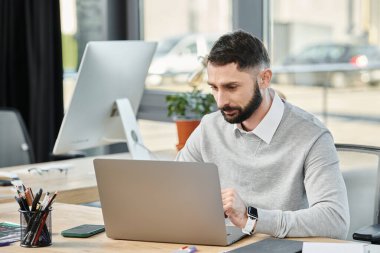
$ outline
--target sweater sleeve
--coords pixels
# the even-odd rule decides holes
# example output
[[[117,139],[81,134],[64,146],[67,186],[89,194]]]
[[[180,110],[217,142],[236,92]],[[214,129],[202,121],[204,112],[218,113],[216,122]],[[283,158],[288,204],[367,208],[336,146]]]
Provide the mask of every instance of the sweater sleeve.
[[[270,210],[258,209],[258,220],[256,232],[268,234],[279,238],[288,237],[327,237],[332,238],[345,239],[349,228],[349,212],[346,188],[342,175],[339,168],[339,163],[337,154],[332,137],[329,132],[325,132],[316,140],[306,156],[304,167],[304,184],[310,208],[294,211]]]
[[[202,121],[198,126],[193,132],[188,139],[185,145],[178,153],[175,160],[178,161],[199,162],[203,162],[203,160],[201,152],[201,129]]]

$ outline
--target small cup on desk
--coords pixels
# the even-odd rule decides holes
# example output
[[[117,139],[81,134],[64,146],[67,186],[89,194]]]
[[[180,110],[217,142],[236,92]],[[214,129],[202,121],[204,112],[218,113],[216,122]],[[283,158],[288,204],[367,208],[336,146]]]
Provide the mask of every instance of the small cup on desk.
[[[34,211],[29,211],[19,210],[20,216],[21,236],[20,241],[20,246],[25,247],[44,247],[52,245],[52,227],[51,216],[52,208],[50,207],[49,209],[44,211],[40,210]]]

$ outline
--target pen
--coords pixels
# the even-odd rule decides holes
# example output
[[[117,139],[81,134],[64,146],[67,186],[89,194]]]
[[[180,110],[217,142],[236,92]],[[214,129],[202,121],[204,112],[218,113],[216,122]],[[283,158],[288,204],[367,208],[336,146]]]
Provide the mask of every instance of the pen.
[[[30,190],[30,188],[27,188],[25,191],[25,195],[26,201],[28,206],[31,206],[32,204],[32,196]]]
[[[20,199],[21,198],[19,198],[15,196],[16,197],[14,197],[18,204],[19,204],[20,208],[20,210],[24,210],[23,204],[22,203]]]
[[[34,199],[34,195],[32,190],[29,186],[28,188],[32,198],[33,201]]]
[[[53,195],[49,200],[45,208],[45,210],[48,210],[52,204],[57,195],[58,192],[56,191]]]
[[[27,232],[22,240],[22,241],[26,243],[23,244],[27,244],[27,243],[31,235],[32,231],[32,229],[36,226],[36,222],[40,217],[39,218],[41,211],[41,206],[39,206],[38,210],[34,211],[34,213],[33,214],[29,212],[29,213],[31,216],[27,221],[27,226],[25,231]]]
[[[37,193],[32,203],[32,207],[31,211],[35,211],[37,206],[37,204],[42,194],[42,190],[43,191],[40,187],[40,189]]]
[[[29,223],[32,223],[31,224],[29,231],[27,228],[28,233],[25,236],[23,240],[24,244],[29,245],[31,245],[32,242],[41,220],[43,213],[43,212],[40,207],[40,209],[37,212],[36,210],[36,215],[35,219],[31,219]],[[28,223],[28,228],[29,226],[29,224]]]
[[[0,247],[7,246],[8,246],[12,243],[10,242],[0,242]]]
[[[26,211],[30,212],[28,211],[30,211],[26,198],[22,197],[20,197],[20,200],[23,206],[23,210]]]
[[[184,246],[179,249],[174,251],[173,253],[192,253],[197,252],[197,248],[194,246]]]
[[[41,203],[42,208],[45,209],[45,205],[46,206],[49,199],[49,197],[50,193],[48,192],[47,192],[44,197],[44,198]]]
[[[37,243],[41,234],[41,233],[46,226],[45,225],[46,220],[48,215],[49,210],[47,211],[45,211],[42,217],[39,225],[31,243],[33,244],[31,245],[37,245]],[[50,241],[49,233],[48,235],[47,233],[45,240],[46,238],[46,241]],[[47,231],[47,228],[46,229]]]
[[[51,206],[57,194],[57,192],[55,192],[51,198],[49,193],[46,194],[42,204],[41,204],[39,216],[37,216],[35,221],[34,222],[35,224],[31,227],[30,232],[31,232],[26,241],[25,242],[32,245],[37,245],[37,241],[38,242],[41,235],[44,237],[47,242],[50,242],[50,238],[49,233],[45,224],[48,214],[50,210],[49,209]]]
[[[30,246],[45,246],[51,244],[51,231],[49,231],[48,225],[50,224],[50,220],[49,216],[51,211],[52,205],[57,195],[57,192],[53,193],[46,192],[43,198],[43,189],[40,188],[36,195],[34,196],[31,188],[20,185],[17,189],[18,196],[15,196],[15,200],[16,200],[20,208],[20,213],[24,219],[20,221],[23,224],[21,232],[22,237],[18,236],[21,240],[21,245]],[[13,241],[0,240],[0,246],[5,246],[9,245]],[[26,221],[26,224],[23,222]]]
[[[30,211],[24,206],[24,204],[21,199],[22,199],[22,197],[18,198],[16,196],[14,197],[17,202],[19,205],[23,215],[26,222],[29,223],[30,219],[30,217],[29,212],[26,211]]]

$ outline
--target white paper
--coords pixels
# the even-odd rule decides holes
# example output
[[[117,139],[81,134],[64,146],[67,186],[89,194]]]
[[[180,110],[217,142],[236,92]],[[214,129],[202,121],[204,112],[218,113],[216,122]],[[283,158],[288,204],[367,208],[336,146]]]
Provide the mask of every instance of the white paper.
[[[320,243],[308,242],[304,242],[303,245],[302,253],[322,253],[320,252],[327,253],[366,253],[364,244],[356,243]]]
[[[366,249],[368,253],[380,253],[380,245],[368,244],[367,246],[366,244]]]

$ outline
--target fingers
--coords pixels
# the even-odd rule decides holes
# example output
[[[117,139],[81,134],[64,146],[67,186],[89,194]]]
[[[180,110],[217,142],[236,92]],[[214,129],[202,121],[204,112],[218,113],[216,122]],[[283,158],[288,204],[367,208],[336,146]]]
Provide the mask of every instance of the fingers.
[[[223,208],[225,212],[226,215],[230,215],[234,211],[236,204],[238,204],[240,200],[240,198],[235,189],[231,188],[226,188],[228,189],[223,189],[221,193],[222,195]]]
[[[244,202],[236,190],[232,188],[226,188],[228,189],[223,189],[221,192],[222,197],[223,207],[225,214],[230,220],[234,225],[242,228],[245,225],[247,217],[246,216],[246,206]]]
[[[233,198],[225,198],[223,201],[223,208],[225,212],[230,211],[228,210],[233,209]]]
[[[222,194],[223,196],[223,194],[227,194],[231,193],[236,192],[234,188],[226,188],[221,190]]]
[[[229,198],[235,198],[237,194],[236,190],[232,188],[226,188],[228,189],[223,189],[221,192],[222,196],[222,200]]]
[[[223,206],[223,208],[227,216],[228,215],[232,213],[245,213],[245,211],[246,207],[244,202],[239,195],[235,189],[231,188],[226,188],[228,189],[224,189],[221,191]]]
[[[229,188],[230,189],[223,189],[221,193],[222,196],[223,208],[227,216],[230,211],[231,208],[232,210],[234,200],[234,196],[233,189]]]

